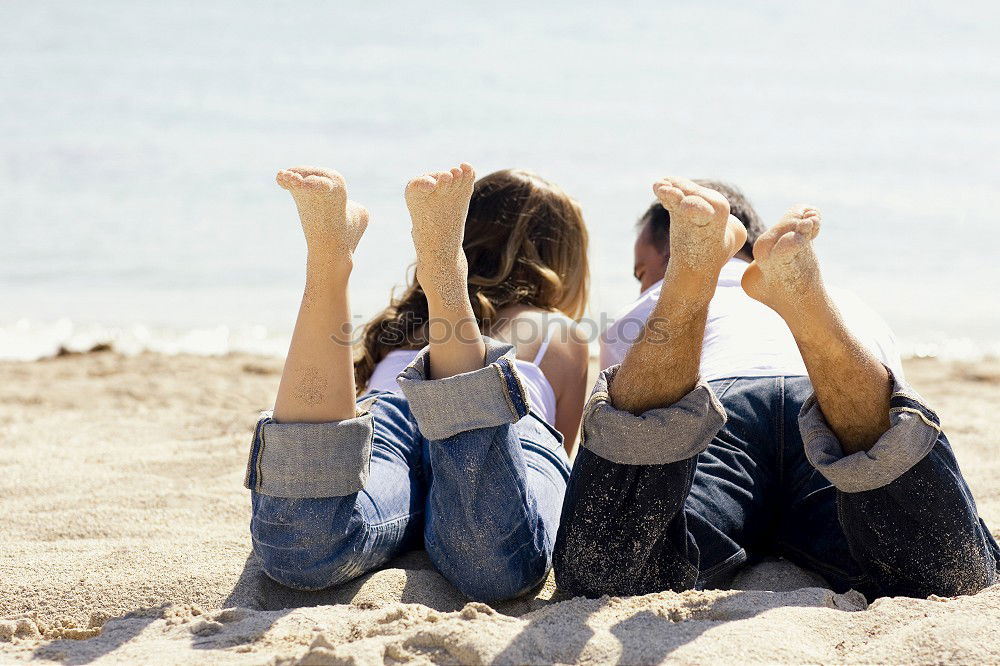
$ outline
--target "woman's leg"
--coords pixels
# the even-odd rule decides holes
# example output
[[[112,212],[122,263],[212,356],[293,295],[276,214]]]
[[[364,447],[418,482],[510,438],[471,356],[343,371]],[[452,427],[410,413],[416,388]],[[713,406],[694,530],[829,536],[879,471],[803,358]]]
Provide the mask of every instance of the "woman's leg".
[[[411,180],[406,187],[405,197],[412,220],[412,236],[417,256],[417,277],[428,303],[428,336],[430,351],[431,379],[441,379],[484,367],[485,345],[468,296],[468,267],[463,248],[464,227],[476,175],[470,165],[464,163],[448,172],[437,172]]]
[[[251,523],[254,549],[268,575],[283,584],[300,589],[318,589],[348,580],[378,565],[419,538],[425,491],[421,471],[421,440],[403,397],[383,395],[356,406],[347,286],[354,251],[367,223],[367,211],[347,201],[344,180],[337,172],[313,168],[299,168],[278,172],[278,183],[291,192],[299,212],[308,247],[306,286],[272,416],[267,414],[257,425],[245,482],[252,492],[253,513]]]
[[[307,245],[306,282],[301,304],[275,402],[274,419],[278,422],[316,423],[350,419],[355,416],[355,390],[351,343],[351,330],[348,283],[353,264],[353,253],[367,225],[368,213],[366,209],[348,200],[345,181],[338,172],[318,168],[303,167],[279,171],[276,181],[292,194],[298,210]]]
[[[413,237],[417,255],[417,277],[429,302],[429,345],[399,379],[429,449],[432,476],[424,534],[426,548],[438,569],[467,596],[482,600],[510,598],[536,585],[548,573],[569,466],[558,435],[528,414],[527,397],[516,372],[513,347],[483,339],[468,299],[467,266],[462,245],[465,220],[475,178],[471,167],[464,164],[459,168],[414,179],[407,187],[406,198],[413,222]]]

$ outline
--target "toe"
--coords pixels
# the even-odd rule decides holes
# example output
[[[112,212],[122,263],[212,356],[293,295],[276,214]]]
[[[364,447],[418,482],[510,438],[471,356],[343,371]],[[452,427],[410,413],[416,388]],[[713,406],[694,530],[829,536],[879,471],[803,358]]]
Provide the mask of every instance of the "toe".
[[[324,175],[310,174],[302,178],[303,185],[313,190],[320,191],[329,191],[332,189],[333,183],[330,178]]]
[[[809,240],[813,239],[818,235],[820,228],[820,220],[818,216],[810,216],[801,220],[796,227],[796,231],[804,236]]]
[[[474,179],[475,177],[475,171],[471,164],[464,162],[459,166],[465,178]]]
[[[712,216],[716,214],[716,209],[714,205],[703,197],[696,194],[692,194],[684,197],[679,204],[679,208],[699,217],[708,216]]]
[[[358,227],[363,231],[367,226],[369,222],[369,211],[363,206],[353,201],[348,201],[347,203],[348,217],[353,220]]]
[[[285,170],[280,174],[284,183],[283,187],[290,188],[301,186],[303,179],[298,173],[289,170]]]
[[[423,175],[409,181],[406,187],[406,192],[409,193],[414,192],[427,193],[432,192],[436,185],[436,180],[430,175]]]
[[[662,179],[654,184],[653,189],[654,193],[664,207],[668,209],[672,209],[676,208],[684,197],[684,193],[678,188],[674,186],[671,180],[667,179]]]
[[[728,200],[724,195],[717,191],[707,187],[701,186],[697,186],[697,195],[710,204],[714,213],[728,219],[730,212],[730,205]]]
[[[787,227],[781,228],[781,222],[763,232],[755,242],[752,251],[754,259],[760,261],[766,261],[769,257],[772,249],[779,238],[788,231]]]
[[[810,213],[813,209],[807,205],[798,204],[788,209],[786,216],[793,217],[801,218],[808,217]]]
[[[775,257],[787,256],[797,253],[810,240],[808,236],[796,231],[789,231],[779,237],[770,250],[770,256]]]
[[[303,166],[289,168],[288,171],[294,172],[305,178],[309,176],[318,176],[327,178],[333,181],[341,180],[342,176],[337,172],[332,170],[319,167]]]
[[[452,176],[451,172],[443,172],[435,172],[433,175],[438,184],[442,186],[446,186],[452,183]]]
[[[681,190],[686,195],[699,193],[703,188],[687,178],[680,178],[672,177],[665,180],[669,180],[673,186]]]
[[[458,181],[462,179],[463,175],[461,168],[457,167],[450,170],[451,175],[454,181]]]

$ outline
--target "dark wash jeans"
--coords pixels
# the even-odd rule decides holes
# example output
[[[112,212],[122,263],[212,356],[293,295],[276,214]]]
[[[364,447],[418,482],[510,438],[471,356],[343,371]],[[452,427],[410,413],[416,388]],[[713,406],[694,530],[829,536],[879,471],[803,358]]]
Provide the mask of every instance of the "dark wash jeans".
[[[585,596],[642,594],[665,590],[724,587],[743,563],[776,554],[823,575],[836,591],[857,590],[869,597],[972,594],[998,581],[1000,550],[981,519],[937,417],[910,388],[895,383],[891,403],[890,428],[870,451],[845,456],[818,407],[807,377],[736,378],[703,383],[675,404],[637,416],[613,408],[608,401],[607,387],[616,367],[601,375],[584,415],[584,438],[568,486],[553,560],[560,589]]]

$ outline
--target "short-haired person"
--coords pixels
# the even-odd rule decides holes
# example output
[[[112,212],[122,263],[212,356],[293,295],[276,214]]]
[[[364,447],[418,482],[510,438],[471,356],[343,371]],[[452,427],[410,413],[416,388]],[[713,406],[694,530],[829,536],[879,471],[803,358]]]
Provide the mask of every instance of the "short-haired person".
[[[1000,550],[981,519],[936,415],[904,381],[888,328],[874,315],[833,294],[824,286],[812,245],[821,224],[817,209],[795,206],[772,229],[760,234],[754,216],[731,217],[732,192],[683,179],[662,179],[653,190],[669,217],[669,244],[660,261],[643,243],[663,236],[646,218],[636,250],[636,273],[646,290],[629,314],[644,323],[634,340],[622,340],[622,327],[605,333],[602,359],[613,364],[602,372],[585,412],[581,445],[569,482],[555,552],[556,579],[561,590],[590,596],[643,594],[656,591],[725,586],[744,562],[767,555],[780,555],[823,575],[837,591],[855,588],[870,598],[888,595],[924,596],[974,593],[997,582]],[[745,261],[748,238],[754,236],[752,264]]]

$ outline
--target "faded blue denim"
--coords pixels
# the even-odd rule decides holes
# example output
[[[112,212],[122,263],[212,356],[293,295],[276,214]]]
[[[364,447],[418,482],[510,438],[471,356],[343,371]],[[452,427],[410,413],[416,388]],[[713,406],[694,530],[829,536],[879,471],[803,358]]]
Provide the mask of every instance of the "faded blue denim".
[[[376,568],[406,550],[425,548],[439,571],[468,597],[486,602],[514,597],[541,583],[551,567],[553,548],[569,467],[560,434],[531,411],[515,367],[513,347],[487,339],[486,368],[441,380],[426,380],[429,358],[426,348],[399,377],[404,395],[374,391],[358,400],[359,417],[338,423],[280,424],[265,414],[256,425],[245,485],[252,490],[251,532],[254,550],[265,572],[278,583],[297,589],[317,590],[348,581]]]
[[[616,409],[608,401],[607,387],[617,368],[611,368],[599,380],[584,415],[584,438],[568,487],[555,555],[556,579],[561,590],[590,596],[642,594],[669,589],[725,587],[741,565],[769,555],[783,556],[824,576],[838,592],[853,588],[871,598],[889,595],[924,597],[973,593],[997,582],[1000,550],[981,518],[937,417],[912,389],[895,382],[890,405],[890,428],[869,451],[845,455],[817,405],[808,377],[733,378],[702,383],[677,403],[636,416]]]

